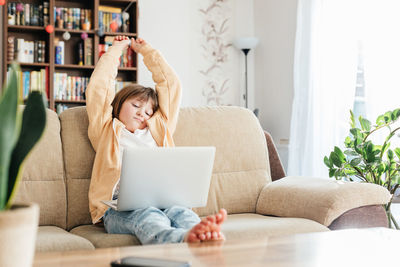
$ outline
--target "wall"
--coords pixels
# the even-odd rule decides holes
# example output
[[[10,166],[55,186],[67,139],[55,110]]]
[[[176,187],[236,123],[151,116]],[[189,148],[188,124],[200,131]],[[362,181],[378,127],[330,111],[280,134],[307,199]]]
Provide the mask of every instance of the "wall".
[[[255,104],[260,110],[259,118],[263,128],[269,131],[278,147],[279,153],[286,168],[287,164],[287,144],[289,140],[291,112],[293,96],[293,69],[295,37],[297,5],[297,0],[254,0],[254,15],[255,35],[261,40],[258,46],[255,50],[256,57],[255,62]]]
[[[225,11],[223,15],[229,17],[229,32],[224,38],[229,42],[238,37],[255,36],[259,38],[259,45],[248,54],[248,73],[249,109],[260,108],[259,118],[262,126],[272,134],[285,167],[287,166],[287,144],[289,139],[291,110],[293,95],[293,65],[296,19],[297,0],[227,0],[222,2],[225,6]],[[204,87],[205,79],[198,71],[205,67],[206,61],[200,46],[204,38],[201,34],[204,19],[199,11],[214,0],[147,0],[140,2],[139,35],[147,40],[155,47],[161,50],[163,54],[179,75],[184,89],[182,106],[196,106],[209,104],[202,94]],[[230,77],[229,92],[223,96],[223,104],[244,106],[243,94],[245,89],[244,68],[244,54],[233,47],[228,47],[229,59],[222,74]],[[151,76],[140,60],[138,83],[153,86]]]
[[[183,86],[182,106],[193,106],[221,104],[226,105],[242,105],[241,98],[243,87],[244,76],[243,53],[230,44],[237,36],[252,35],[253,31],[252,8],[252,1],[244,0],[230,0],[226,1],[208,0],[147,0],[140,2],[139,35],[161,51],[168,62],[178,74]],[[218,31],[226,18],[226,31],[218,36],[222,38],[224,47],[219,50],[213,42],[205,42],[205,37],[202,31],[210,33],[210,27],[215,26]],[[154,85],[150,75],[139,57],[139,75],[138,80],[141,84],[150,86]],[[209,54],[215,52],[221,54],[222,64],[206,75],[199,73],[208,69],[212,66],[213,57]],[[205,94],[211,94],[213,85],[218,93],[207,101]],[[210,9],[207,16],[199,10]],[[212,4],[217,4],[222,8],[212,8]],[[254,85],[254,77],[248,83]],[[222,84],[227,81],[223,89]]]

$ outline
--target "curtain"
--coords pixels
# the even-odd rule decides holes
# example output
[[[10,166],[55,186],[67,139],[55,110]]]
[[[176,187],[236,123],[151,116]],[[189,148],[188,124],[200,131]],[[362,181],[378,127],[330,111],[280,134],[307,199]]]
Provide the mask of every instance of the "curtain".
[[[400,107],[400,65],[400,0],[387,0],[373,1],[369,0],[364,3],[365,7],[361,13],[360,26],[360,39],[363,46],[363,50],[365,81],[366,117],[374,124],[377,116],[386,112]],[[377,132],[371,136],[374,143],[382,144],[389,131],[385,129]],[[392,147],[400,147],[399,138],[391,138]]]
[[[357,65],[357,38],[354,20],[356,5],[348,0],[299,0],[298,5],[296,38],[295,45],[294,74],[294,94],[290,134],[288,169],[288,175],[328,177],[328,169],[323,162],[323,156],[328,156],[335,146],[342,146],[349,129],[349,111],[353,106],[355,94]]]

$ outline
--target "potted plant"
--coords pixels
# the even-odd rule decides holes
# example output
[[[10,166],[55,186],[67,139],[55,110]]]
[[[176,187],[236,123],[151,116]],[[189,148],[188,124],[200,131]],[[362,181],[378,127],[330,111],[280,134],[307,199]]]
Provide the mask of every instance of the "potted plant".
[[[45,127],[46,121],[46,113],[42,94],[37,91],[31,92],[27,100],[24,110],[18,106],[20,101],[19,93],[20,91],[17,80],[17,72],[19,69],[16,64],[12,64],[8,83],[3,90],[2,96],[0,100],[0,215],[0,266],[31,266],[34,252],[36,234],[38,225],[39,209],[36,204],[18,205],[13,205],[13,198],[15,195],[17,187],[21,178],[24,159],[41,137]]]
[[[344,142],[346,150],[342,151],[339,147],[335,146],[329,157],[325,156],[324,161],[325,165],[329,168],[329,176],[334,177],[338,180],[359,181],[377,184],[385,187],[391,193],[392,197],[389,203],[384,206],[387,214],[390,228],[392,228],[392,222],[396,230],[400,228],[391,212],[391,205],[395,191],[399,187],[400,179],[400,148],[391,149],[391,140],[396,134],[399,131],[400,127],[393,128],[394,123],[400,118],[400,109],[396,109],[379,116],[376,120],[376,124],[372,126],[370,121],[360,116],[359,119],[359,128],[356,124],[353,112],[350,110],[350,135],[346,137]],[[373,134],[382,129],[388,129],[388,134],[383,144],[379,145],[374,144],[370,139]]]

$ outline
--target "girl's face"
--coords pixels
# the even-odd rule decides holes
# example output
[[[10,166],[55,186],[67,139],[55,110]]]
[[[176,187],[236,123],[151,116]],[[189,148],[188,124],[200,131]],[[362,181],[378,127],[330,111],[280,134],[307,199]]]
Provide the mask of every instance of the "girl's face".
[[[147,100],[140,100],[137,98],[130,98],[125,101],[122,105],[119,115],[119,119],[126,127],[128,131],[133,132],[138,129],[143,129],[147,127],[147,121],[153,114],[153,102],[151,99]]]

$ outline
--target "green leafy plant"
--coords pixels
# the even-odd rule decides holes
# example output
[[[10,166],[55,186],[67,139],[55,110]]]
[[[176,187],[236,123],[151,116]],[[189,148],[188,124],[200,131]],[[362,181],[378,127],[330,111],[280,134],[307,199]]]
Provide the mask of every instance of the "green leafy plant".
[[[10,208],[18,184],[22,174],[22,168],[24,160],[28,154],[41,137],[46,124],[46,112],[42,94],[38,91],[34,91],[30,93],[24,109],[18,107],[20,100],[19,94],[20,90],[17,80],[17,72],[19,69],[18,65],[12,64],[9,80],[3,91],[0,101],[0,210],[2,210]]]
[[[400,127],[393,128],[394,123],[400,118],[400,109],[396,109],[379,116],[376,120],[376,124],[372,126],[370,121],[360,116],[359,121],[360,127],[357,127],[353,112],[351,110],[350,123],[350,135],[346,137],[344,142],[346,150],[342,151],[339,147],[335,146],[329,157],[325,156],[324,161],[325,165],[329,168],[329,176],[334,177],[338,180],[358,181],[372,183],[383,186],[388,189],[392,196],[391,200],[385,207],[389,223],[389,227],[392,227],[392,222],[397,230],[399,227],[391,212],[391,205],[394,194],[400,183],[400,148],[391,149],[391,139],[395,136]],[[371,135],[384,128],[388,129],[389,133],[382,145],[376,145],[370,139]]]

